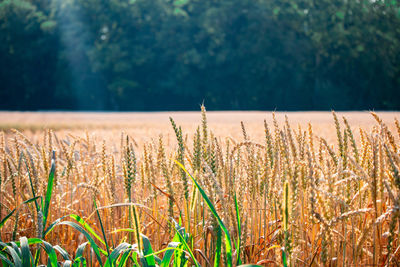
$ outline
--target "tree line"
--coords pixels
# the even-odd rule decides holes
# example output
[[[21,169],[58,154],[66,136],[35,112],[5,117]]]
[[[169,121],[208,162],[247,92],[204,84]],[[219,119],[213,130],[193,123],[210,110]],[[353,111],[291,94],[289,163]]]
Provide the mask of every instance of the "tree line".
[[[0,109],[23,110],[69,109],[74,110],[196,110],[204,100],[208,109],[295,110],[340,110],[373,109],[391,110],[400,108],[400,2],[395,0],[150,0],[0,0]]]

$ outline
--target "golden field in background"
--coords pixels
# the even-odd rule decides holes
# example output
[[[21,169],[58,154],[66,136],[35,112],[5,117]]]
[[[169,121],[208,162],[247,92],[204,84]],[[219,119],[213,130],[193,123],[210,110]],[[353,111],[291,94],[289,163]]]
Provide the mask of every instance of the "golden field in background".
[[[184,134],[193,134],[201,119],[200,112],[105,112],[0,112],[0,130],[7,131],[11,129],[17,129],[29,134],[48,129],[78,134],[88,130],[93,134],[109,132],[118,139],[121,132],[128,132],[139,140],[148,141],[152,138],[158,138],[158,134],[170,135],[176,140],[169,120],[170,116],[185,130]],[[259,141],[264,138],[264,130],[263,121],[267,119],[267,123],[272,124],[272,112],[262,111],[207,111],[209,127],[217,136],[222,138],[229,137],[238,138],[242,137],[240,122],[244,122],[251,137]],[[335,129],[330,112],[275,112],[279,125],[284,124],[286,114],[293,128],[297,129],[298,124],[306,129],[308,123],[312,123],[315,134],[323,136],[331,142],[336,138]],[[375,124],[375,120],[367,110],[363,112],[337,112],[338,118],[345,116],[354,129],[360,127],[369,132]],[[394,118],[400,118],[400,112],[376,112],[390,128],[394,129]],[[357,130],[354,135],[358,135]]]
[[[154,251],[164,249],[174,236],[175,231],[169,222],[180,217],[188,235],[188,243],[196,259],[201,266],[230,265],[225,246],[218,243],[220,225],[208,208],[189,176],[184,173],[173,160],[181,161],[202,187],[229,231],[232,240],[234,263],[257,263],[263,266],[359,266],[369,264],[376,266],[395,265],[400,263],[399,213],[400,195],[400,126],[396,120],[400,120],[400,112],[337,112],[333,117],[331,112],[276,112],[274,117],[271,112],[168,112],[138,113],[0,112],[0,180],[1,220],[13,209],[20,207],[1,228],[1,239],[5,242],[17,240],[22,236],[39,237],[55,245],[60,245],[72,255],[77,247],[86,241],[85,236],[70,227],[58,225],[46,234],[46,226],[67,214],[77,214],[91,226],[99,236],[102,232],[93,202],[95,198],[103,221],[106,236],[111,249],[123,241],[134,243],[138,233],[148,236]],[[21,203],[32,198],[32,192],[45,197],[53,150],[56,156],[55,179],[47,224],[40,221],[34,205]],[[132,226],[132,213],[138,214],[138,227]],[[85,253],[87,261],[97,262],[88,249]],[[132,203],[136,205],[133,211],[121,203]],[[187,255],[186,265],[191,266],[195,261]],[[238,201],[239,221],[236,212],[234,195]],[[221,256],[216,255],[219,246],[223,247]],[[106,246],[100,242],[99,246],[105,250]],[[132,234],[121,229],[132,229]]]

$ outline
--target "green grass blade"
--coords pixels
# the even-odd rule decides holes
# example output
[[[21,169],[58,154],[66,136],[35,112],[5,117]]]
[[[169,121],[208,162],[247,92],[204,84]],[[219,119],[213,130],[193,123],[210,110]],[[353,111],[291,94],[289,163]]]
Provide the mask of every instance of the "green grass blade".
[[[192,251],[187,243],[185,239],[179,230],[182,230],[176,227],[179,226],[181,228],[179,225],[180,224],[175,223],[175,227],[176,233],[179,238],[179,240],[183,245],[187,251],[190,255],[192,259],[197,267],[200,267],[200,265],[194,256],[193,252]]]
[[[179,242],[171,242],[168,244],[168,248],[174,248],[172,249],[167,250],[161,262],[160,267],[168,267],[170,263],[172,256],[175,250],[174,249],[178,248],[179,244],[180,245],[182,244]]]
[[[219,224],[219,225],[224,232],[225,234],[225,244],[226,250],[227,266],[232,266],[232,244],[228,229],[226,227],[219,216],[215,208],[203,189],[197,181],[186,169],[182,164],[175,160],[176,164],[181,167],[192,180],[196,186],[203,197],[212,213],[217,220]]]
[[[6,245],[6,249],[10,254],[13,260],[13,262],[14,264],[10,266],[21,267],[22,267],[22,262],[20,257],[16,251],[15,251],[13,247]]]
[[[88,243],[89,242],[86,242],[82,243],[82,244],[78,246],[77,251],[76,249],[75,262],[78,258],[82,257],[84,250],[86,247]]]
[[[85,258],[81,256],[82,257],[76,257],[73,264],[74,267],[80,267],[82,263],[82,265],[84,267],[86,267],[87,263],[86,265],[86,260]]]
[[[125,250],[121,257],[118,267],[122,267],[125,266],[126,263],[132,251],[132,249],[127,249],[129,250]]]
[[[287,259],[285,250],[286,249],[282,248],[282,263],[284,267],[288,267]]]
[[[29,245],[36,244],[41,244],[42,242],[43,241],[39,238],[28,238],[27,241],[28,239],[28,243]],[[16,241],[15,243],[17,246],[21,246],[21,242],[20,241]]]
[[[105,246],[106,244],[102,238],[98,235],[95,232],[90,226],[89,224],[84,221],[81,217],[75,214],[69,214],[71,215],[66,215],[60,218],[55,221],[45,230],[44,235],[45,236],[52,231],[55,226],[60,223],[60,221],[64,219],[65,218],[69,217],[75,220],[82,225],[84,229],[85,229],[98,240]]]
[[[131,258],[130,256],[131,260],[135,263],[135,266],[140,266],[139,262],[137,261],[137,257],[138,253],[137,252],[133,252],[135,253],[132,253]]]
[[[54,249],[60,253],[64,260],[71,260],[71,258],[67,251],[66,251],[61,247],[59,245],[55,245],[57,246],[54,246]]]
[[[105,232],[101,218],[96,202],[95,197],[94,199],[94,203],[96,211],[100,224],[103,236],[107,251],[107,258],[111,257],[110,256],[110,251],[107,240]]]
[[[105,266],[117,266],[116,261],[120,255],[122,253],[128,248],[130,247],[130,244],[124,242],[124,243],[119,244],[113,251],[106,261],[104,265]]]
[[[31,263],[30,261],[32,257],[29,247],[28,239],[25,237],[21,237],[20,240],[20,244],[22,256],[22,262],[24,267],[29,267]]]
[[[50,206],[50,204],[53,188],[54,179],[55,171],[55,151],[53,151],[53,153],[51,163],[51,169],[49,175],[46,193],[44,206],[43,209],[43,227],[45,230],[47,220],[48,218]]]
[[[156,263],[155,264],[155,259],[153,254],[154,252],[152,249],[151,244],[149,240],[145,235],[141,234],[143,245],[143,256],[144,256],[141,260],[144,258],[144,260],[146,264],[146,266],[150,267],[154,267]]]
[[[84,221],[81,217],[75,214],[72,214],[68,216],[74,219],[78,222],[91,234],[104,245],[106,245],[106,242],[98,236],[95,232],[90,226],[89,224]]]
[[[14,241],[10,242],[10,244],[17,253],[20,258],[22,257],[21,251],[19,247],[16,243],[17,242],[12,242]]]
[[[222,238],[221,228],[219,226],[216,232],[217,236],[216,249],[214,261],[214,267],[219,267],[220,265],[221,254]]]
[[[241,235],[241,224],[239,208],[237,200],[236,194],[235,192],[234,197],[235,205],[236,215],[238,231],[237,245],[236,246],[237,252],[237,256],[236,265],[240,265],[241,264],[240,253]]]
[[[22,204],[28,204],[34,201],[36,202],[37,199],[41,198],[41,196],[36,196],[23,202]]]
[[[14,209],[2,219],[0,223],[0,229],[3,227],[6,222],[13,214],[16,210],[17,209]]]
[[[29,180],[32,193],[34,199],[35,197],[36,199],[36,194],[34,188],[31,175],[30,171],[29,171],[30,169],[27,162],[25,155],[24,157],[23,157],[26,168],[28,171],[28,176]],[[39,207],[37,202],[35,198],[35,203],[36,211],[39,212]]]
[[[57,256],[55,251],[52,245],[49,243],[45,241],[43,241],[44,249],[48,255],[49,256],[48,260],[48,264],[49,266],[49,262],[52,267],[57,267],[58,262],[57,260]]]
[[[60,225],[67,225],[77,230],[83,234],[89,242],[94,251],[100,266],[103,266],[103,263],[101,259],[99,248],[93,239],[88,232],[79,225],[73,222],[67,221],[57,223]]]
[[[8,266],[4,264],[8,264],[10,266],[14,266],[14,264],[4,255],[6,254],[3,254],[0,250],[0,259],[3,265],[1,266]]]

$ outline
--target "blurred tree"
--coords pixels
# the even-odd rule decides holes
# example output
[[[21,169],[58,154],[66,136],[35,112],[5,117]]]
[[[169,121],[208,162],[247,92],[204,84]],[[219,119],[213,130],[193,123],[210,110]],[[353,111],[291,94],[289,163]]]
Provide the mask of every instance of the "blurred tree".
[[[196,109],[204,99],[209,109],[267,109],[294,110],[325,109],[400,109],[400,3],[396,0],[282,0],[278,1],[260,0],[156,0],[152,1],[142,0],[2,0],[0,4],[0,65],[0,109],[40,109],[49,108],[95,110],[141,110]]]

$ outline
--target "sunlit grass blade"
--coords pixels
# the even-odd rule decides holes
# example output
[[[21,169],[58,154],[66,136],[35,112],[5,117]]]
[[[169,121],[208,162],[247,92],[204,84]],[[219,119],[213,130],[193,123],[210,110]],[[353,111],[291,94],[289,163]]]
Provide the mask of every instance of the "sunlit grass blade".
[[[174,221],[175,230],[176,230],[177,239],[182,243],[184,247],[187,251],[191,257],[193,261],[197,267],[200,267],[200,265],[196,259],[194,255],[192,250],[191,250],[184,237],[182,234],[184,228],[179,225],[179,224]]]
[[[232,266],[232,244],[229,232],[222,220],[219,216],[215,208],[203,189],[199,184],[195,178],[190,174],[182,164],[175,160],[175,163],[183,169],[186,173],[192,180],[196,186],[206,202],[212,213],[217,220],[221,228],[224,232],[225,234],[225,244],[226,250],[227,266]]]
[[[85,229],[99,241],[105,246],[106,244],[104,240],[98,235],[96,233],[90,226],[89,224],[84,221],[81,217],[75,214],[68,214],[70,215],[66,215],[58,219],[51,224],[49,226],[44,232],[44,236],[47,236],[54,228],[57,224],[58,224],[64,219],[68,217],[69,217],[76,220],[77,222],[81,224],[81,226]]]
[[[49,213],[51,199],[53,188],[54,179],[55,171],[55,151],[53,151],[52,159],[51,163],[51,167],[48,179],[47,188],[46,193],[44,206],[42,211],[43,213],[43,228],[45,228]]]

